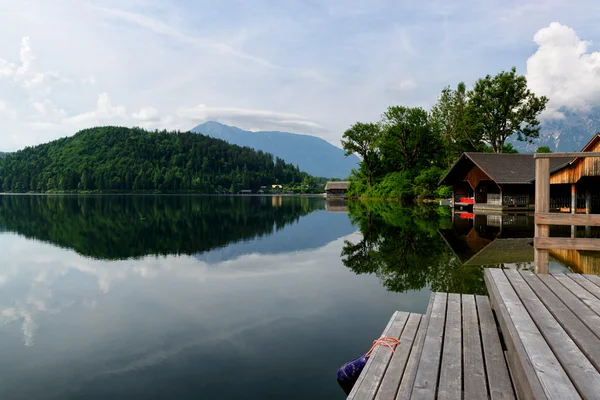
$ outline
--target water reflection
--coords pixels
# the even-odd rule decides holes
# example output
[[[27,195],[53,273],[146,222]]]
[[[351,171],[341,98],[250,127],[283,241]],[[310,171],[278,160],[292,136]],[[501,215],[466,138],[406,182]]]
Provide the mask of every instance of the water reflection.
[[[398,292],[419,290],[428,286],[433,291],[482,294],[486,293],[483,277],[483,267],[465,265],[450,249],[439,234],[439,229],[452,229],[452,220],[449,208],[435,207],[405,207],[393,202],[351,202],[348,206],[350,218],[359,226],[362,236],[358,241],[346,241],[342,252],[343,264],[358,274],[373,273],[377,275],[388,290]]]
[[[325,207],[324,200],[320,198],[276,197],[213,197],[191,196],[0,196],[0,230],[10,231],[65,248],[73,249],[81,255],[104,260],[115,260],[143,257],[149,255],[192,255],[226,247],[228,244],[267,237],[289,225],[294,225],[300,218]],[[325,235],[316,235],[312,243],[295,241],[295,250],[318,247],[351,231],[349,226],[332,225]],[[282,242],[263,244],[262,252],[281,252]],[[237,251],[243,252],[252,250],[242,245]]]

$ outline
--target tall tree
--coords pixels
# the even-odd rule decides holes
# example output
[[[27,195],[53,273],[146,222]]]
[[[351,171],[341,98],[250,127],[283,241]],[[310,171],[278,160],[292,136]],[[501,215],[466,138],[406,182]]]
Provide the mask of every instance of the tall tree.
[[[548,100],[545,96],[538,97],[527,88],[527,81],[525,77],[516,73],[517,68],[513,67],[510,72],[503,71],[493,77],[489,75],[477,81],[473,89],[468,93],[469,101],[468,111],[474,128],[479,131],[483,140],[489,144],[494,152],[503,153],[505,140],[516,133],[519,141],[531,141],[539,136],[539,122],[536,117],[544,110]]]
[[[443,89],[436,104],[432,108],[430,112],[430,120],[432,128],[438,131],[443,143],[445,152],[445,158],[444,163],[446,167],[451,165],[461,153],[468,151],[482,151],[485,146],[481,141],[481,137],[476,130],[471,129],[471,125],[468,119],[469,116],[467,112],[468,102],[466,86],[461,81],[454,90],[448,86]]]
[[[367,178],[367,184],[371,188],[373,174],[379,159],[379,152],[377,146],[381,136],[381,128],[379,124],[371,123],[366,123],[356,122],[351,128],[344,132],[342,141],[342,145],[347,155],[355,153],[362,157],[361,168],[363,168]]]
[[[417,169],[431,165],[439,158],[440,139],[436,131],[432,130],[427,112],[421,108],[412,108],[400,106],[392,106],[383,114],[383,132],[380,144],[383,161],[391,172],[396,171],[407,171],[413,169]]]

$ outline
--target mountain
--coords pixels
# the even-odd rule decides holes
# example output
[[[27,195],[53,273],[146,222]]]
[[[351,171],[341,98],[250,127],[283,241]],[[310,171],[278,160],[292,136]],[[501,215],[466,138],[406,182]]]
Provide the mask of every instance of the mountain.
[[[298,166],[302,170],[314,176],[333,178],[347,178],[353,168],[357,168],[360,159],[355,155],[346,157],[343,150],[318,137],[293,133],[274,131],[263,131],[253,132],[226,125],[213,121],[209,121],[195,127],[190,131],[204,134],[212,137],[222,139],[233,144],[249,147],[269,153],[281,158],[287,162]]]
[[[588,111],[582,112],[578,112],[572,111],[565,107],[558,109],[565,117],[561,119],[544,120],[541,125],[540,139],[531,144],[513,140],[512,142],[520,152],[534,152],[540,146],[549,146],[553,152],[561,151],[565,152],[572,151],[580,151],[596,133],[600,132],[600,105]]]
[[[73,136],[16,152],[0,160],[0,189],[5,192],[87,191],[130,192],[151,191],[171,193],[178,192],[213,193],[217,190],[228,190],[236,192],[242,189],[258,190],[262,185],[270,185],[275,183],[300,185],[309,176],[294,166],[263,152],[230,144],[214,138],[189,132],[149,132],[139,128],[109,127],[99,127],[81,131]]]

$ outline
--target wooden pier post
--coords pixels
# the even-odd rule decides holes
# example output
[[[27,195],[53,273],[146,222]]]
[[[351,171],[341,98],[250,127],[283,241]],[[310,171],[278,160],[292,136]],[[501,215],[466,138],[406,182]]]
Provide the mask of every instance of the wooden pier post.
[[[536,158],[535,203],[535,213],[548,213],[550,206],[550,158]],[[535,273],[548,273],[549,269],[549,251],[536,248],[534,254]],[[536,222],[535,229],[535,238],[544,238],[549,237],[549,225],[538,225]]]

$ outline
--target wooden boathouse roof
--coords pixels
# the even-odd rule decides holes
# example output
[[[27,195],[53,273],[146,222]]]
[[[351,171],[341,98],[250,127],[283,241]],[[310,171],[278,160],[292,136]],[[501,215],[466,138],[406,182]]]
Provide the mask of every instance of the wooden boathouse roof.
[[[351,182],[347,181],[328,181],[326,185],[325,190],[347,190]]]
[[[477,152],[464,152],[439,182],[440,185],[447,185],[457,181],[462,181],[467,172],[475,165],[492,180],[499,184],[531,184],[535,179],[535,160],[532,154],[479,153]],[[554,158],[550,160],[550,167],[551,173],[568,165],[572,158]]]

